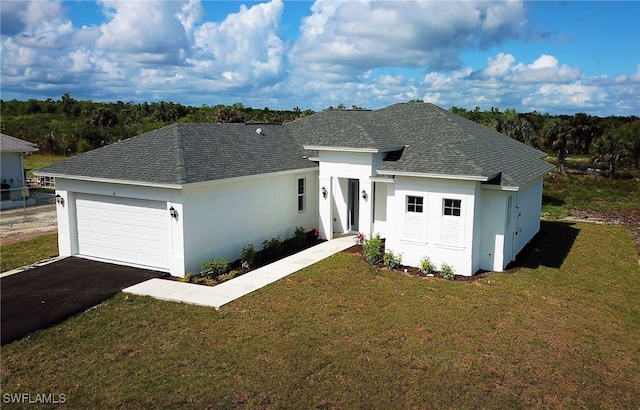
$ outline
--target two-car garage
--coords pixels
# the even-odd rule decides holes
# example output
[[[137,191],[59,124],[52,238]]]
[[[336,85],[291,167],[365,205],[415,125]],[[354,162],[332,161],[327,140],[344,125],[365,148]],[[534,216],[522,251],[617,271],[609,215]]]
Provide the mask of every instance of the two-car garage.
[[[171,217],[167,209],[167,202],[143,199],[76,193],[75,198],[78,255],[88,257],[168,271],[170,267],[171,247]]]

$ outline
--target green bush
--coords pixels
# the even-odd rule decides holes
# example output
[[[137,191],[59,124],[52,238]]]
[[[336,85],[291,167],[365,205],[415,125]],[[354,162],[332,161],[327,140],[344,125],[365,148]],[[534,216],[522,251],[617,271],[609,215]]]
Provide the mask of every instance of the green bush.
[[[201,268],[201,275],[204,275],[207,279],[216,278],[228,272],[230,265],[229,261],[223,258],[219,258],[217,259],[213,259],[203,262]]]
[[[455,280],[455,273],[452,267],[445,263],[443,263],[441,267],[441,277],[447,280]]]
[[[371,264],[375,265],[379,264],[383,262],[383,258],[382,249],[383,243],[379,233],[367,240],[365,240],[363,244],[363,255],[365,260]]]
[[[395,254],[391,251],[390,250],[385,252],[383,260],[384,264],[387,268],[394,269],[398,268],[401,264],[402,260],[402,254]]]
[[[241,265],[243,268],[250,269],[255,265],[256,253],[254,246],[250,244],[241,249]]]
[[[303,227],[299,226],[295,228],[294,235],[292,239],[294,244],[297,249],[301,249],[307,244],[308,238],[308,233]]]
[[[433,274],[436,270],[435,266],[428,257],[421,258],[419,270],[425,275]]]
[[[263,242],[263,250],[262,250],[265,260],[271,260],[279,257],[283,254],[284,250],[284,243],[281,239],[279,235]]]

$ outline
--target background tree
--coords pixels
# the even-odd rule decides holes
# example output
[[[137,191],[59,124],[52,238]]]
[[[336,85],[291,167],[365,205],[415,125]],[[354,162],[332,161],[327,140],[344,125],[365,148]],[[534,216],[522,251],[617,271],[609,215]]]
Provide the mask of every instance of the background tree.
[[[608,162],[608,175],[609,179],[615,178],[618,164],[619,164],[626,153],[626,148],[624,138],[624,130],[620,127],[607,129],[603,135],[594,141],[594,150],[596,154],[595,162]]]
[[[556,168],[562,176],[566,176],[566,158],[567,152],[574,144],[571,125],[565,120],[558,118],[550,118],[545,124],[540,136],[540,146],[550,149],[556,154]]]

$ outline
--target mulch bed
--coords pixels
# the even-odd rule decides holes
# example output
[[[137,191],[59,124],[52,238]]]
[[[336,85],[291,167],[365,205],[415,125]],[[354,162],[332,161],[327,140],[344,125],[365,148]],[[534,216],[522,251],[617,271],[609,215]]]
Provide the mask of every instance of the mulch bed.
[[[394,269],[387,268],[382,264],[376,265],[376,267],[381,270],[392,270],[404,275],[425,279],[437,278],[442,279],[440,272],[436,272],[433,276],[429,277],[425,276],[417,267],[402,265]],[[488,276],[494,272],[480,271],[472,276],[455,275],[455,280],[461,282],[473,282]],[[355,245],[343,251],[343,252],[357,255],[364,260],[361,245]]]

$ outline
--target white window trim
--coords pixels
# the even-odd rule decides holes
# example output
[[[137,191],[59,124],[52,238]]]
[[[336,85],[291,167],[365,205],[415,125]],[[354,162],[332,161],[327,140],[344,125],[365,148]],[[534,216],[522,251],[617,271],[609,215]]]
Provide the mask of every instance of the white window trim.
[[[423,196],[415,195],[407,195],[406,197],[405,210],[406,213],[424,213],[425,202]],[[419,205],[421,207],[420,211],[414,210],[413,211],[409,210],[410,200],[410,198],[418,198],[422,199],[422,203],[420,204],[416,203],[410,204],[413,205],[416,209]]]

